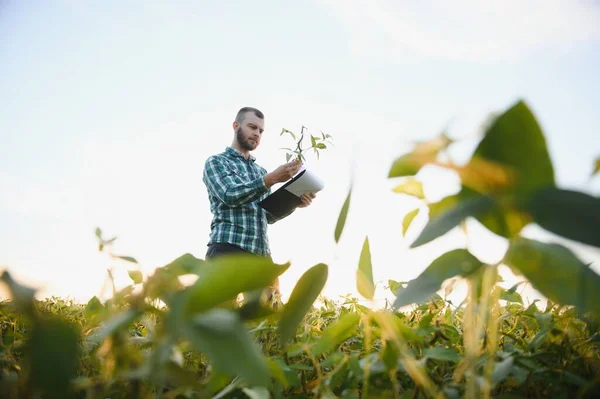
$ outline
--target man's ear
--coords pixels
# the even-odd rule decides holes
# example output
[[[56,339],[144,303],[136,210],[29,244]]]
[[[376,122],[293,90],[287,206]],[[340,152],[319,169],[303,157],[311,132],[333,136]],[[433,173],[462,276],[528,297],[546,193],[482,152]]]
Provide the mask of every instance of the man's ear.
[[[236,121],[234,121],[232,127],[233,125],[234,132],[237,131],[240,126],[240,124]]]

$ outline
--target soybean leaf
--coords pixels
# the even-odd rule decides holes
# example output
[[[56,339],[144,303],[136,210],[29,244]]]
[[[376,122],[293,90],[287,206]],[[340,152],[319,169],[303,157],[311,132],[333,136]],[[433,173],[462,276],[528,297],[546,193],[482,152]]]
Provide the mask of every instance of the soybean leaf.
[[[461,357],[459,353],[456,349],[452,348],[436,347],[431,348],[424,349],[424,357],[431,359],[451,362],[456,363],[460,361]]]
[[[393,305],[394,309],[427,299],[433,295],[438,290],[446,279],[459,275],[465,277],[473,273],[481,267],[483,263],[465,249],[457,249],[446,253],[435,259],[416,279],[409,281],[405,289],[400,290]]]
[[[388,178],[410,176],[416,175],[423,166],[429,163],[433,163],[436,159],[436,154],[422,154],[411,152],[401,156],[394,161],[388,173]]]
[[[128,256],[124,256],[112,255],[113,258],[115,258],[127,261],[128,262],[134,263],[138,263],[136,259],[132,257]]]
[[[406,235],[406,233],[412,222],[419,212],[419,208],[413,210],[406,214],[404,218],[402,223],[403,231],[403,235]]]
[[[322,290],[327,280],[328,274],[328,265],[321,263],[310,268],[301,276],[293,290],[288,301],[284,307],[281,317],[278,331],[281,338],[281,342],[282,346],[286,344],[289,339],[295,335],[297,328],[299,324]]]
[[[392,189],[393,192],[398,193],[409,195],[421,199],[425,199],[422,184],[418,179],[410,178],[405,181]]]
[[[129,273],[128,274],[131,279],[135,284],[139,284],[143,282],[143,276],[140,270],[132,270],[127,272]]]
[[[185,253],[168,264],[163,267],[169,270],[177,275],[190,274],[198,274],[200,271],[205,261],[201,259],[195,257],[189,253]]]
[[[321,336],[311,350],[311,352],[315,357],[329,352],[345,340],[353,335],[356,327],[360,320],[360,315],[357,313],[349,312],[344,314],[337,320],[325,328]]]
[[[28,362],[30,369],[29,381],[33,387],[37,388],[51,397],[71,397],[71,382],[77,375],[78,360],[80,355],[79,344],[80,331],[75,324],[55,318],[49,319],[39,319],[34,325],[27,347]]]
[[[350,187],[349,191],[341,209],[340,213],[338,217],[334,234],[334,238],[336,243],[338,243],[345,225],[349,208],[351,197],[352,191],[352,187]]]
[[[207,312],[196,315],[187,323],[186,336],[195,348],[207,356],[216,369],[234,376],[239,374],[243,378],[252,386],[266,386],[269,380],[269,372],[266,360],[261,353],[260,349],[254,342],[235,312],[224,309],[213,309]]]
[[[492,208],[494,201],[489,197],[482,195],[461,201],[446,211],[432,217],[416,240],[411,245],[411,249],[427,243],[441,236],[452,229],[469,216],[474,216],[485,212]]]
[[[36,290],[22,285],[16,282],[12,277],[8,271],[4,271],[0,279],[2,281],[8,286],[12,299],[18,309],[29,316],[33,315],[34,308],[33,305],[34,297]]]
[[[528,208],[535,222],[541,227],[558,235],[593,246],[600,247],[600,199],[581,192],[551,188],[540,190],[533,196]]]
[[[535,117],[524,101],[518,101],[499,117],[495,119],[476,149],[473,155],[474,159],[482,158],[509,167],[517,173],[517,178],[510,190],[517,193],[528,193],[540,188],[554,185],[554,169],[548,151],[544,135]]]
[[[206,261],[198,272],[198,278],[193,285],[185,289],[185,313],[189,313],[205,311],[228,300],[235,298],[239,293],[252,291],[266,287],[270,284],[289,267],[289,263],[282,265],[274,263],[267,258],[245,254],[229,254]]]
[[[559,244],[551,243],[550,244],[520,237],[511,241],[509,248],[505,256],[504,262],[516,273],[525,276],[535,289],[539,291],[550,300],[565,305],[575,305],[582,313],[590,312],[600,316],[600,276],[587,266],[569,249]]]
[[[356,275],[356,281],[358,292],[364,297],[368,299],[372,299],[375,291],[375,287],[373,279],[372,264],[370,248],[368,237],[366,237],[361,251],[358,268]]]
[[[104,307],[100,301],[97,296],[93,296],[87,303],[83,311],[84,316],[87,321],[91,321],[99,314],[104,310]]]

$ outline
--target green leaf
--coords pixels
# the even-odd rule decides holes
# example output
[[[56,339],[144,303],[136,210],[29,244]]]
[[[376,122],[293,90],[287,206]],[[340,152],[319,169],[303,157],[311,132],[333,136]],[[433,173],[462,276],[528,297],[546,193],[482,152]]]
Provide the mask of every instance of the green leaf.
[[[316,139],[315,137],[311,135],[311,147],[316,147],[317,144]]]
[[[424,357],[431,359],[451,362],[456,363],[461,360],[461,356],[457,350],[453,348],[435,347],[431,347],[433,348],[428,348],[424,350]]]
[[[506,290],[500,287],[495,288],[500,290],[500,294],[499,299],[504,300],[510,302],[514,302],[518,303],[523,304],[522,298],[520,294],[516,292],[508,290]]]
[[[410,176],[415,175],[425,164],[432,163],[436,160],[437,154],[428,154],[408,153],[401,156],[394,161],[388,173],[388,178]]]
[[[490,377],[492,381],[492,384],[496,385],[507,378],[513,368],[514,359],[512,356],[508,356],[508,357],[499,362],[496,363]]]
[[[113,258],[117,258],[123,260],[133,263],[138,263],[136,259],[132,257],[128,256],[121,256],[113,255]]]
[[[402,223],[403,231],[403,235],[406,235],[406,233],[412,222],[419,212],[419,208],[416,208],[405,215],[405,216]]]
[[[399,352],[396,347],[394,343],[390,340],[385,340],[385,346],[381,354],[382,359],[388,370],[392,370],[397,368],[398,362]]]
[[[433,261],[416,279],[409,281],[407,287],[399,292],[393,305],[394,309],[427,299],[439,290],[443,282],[447,279],[459,275],[465,277],[470,275],[481,267],[483,263],[465,249],[456,249],[442,255]]]
[[[284,307],[280,321],[278,331],[281,338],[281,342],[282,346],[286,345],[288,340],[295,336],[299,323],[304,319],[305,315],[321,292],[327,280],[328,274],[328,265],[320,263],[307,270],[300,278],[294,288],[287,303]]]
[[[367,236],[366,237],[361,251],[358,268],[356,275],[356,280],[358,292],[364,297],[368,299],[372,299],[375,291],[375,287],[373,279],[372,264],[369,241]]]
[[[321,149],[325,149],[327,148],[325,144],[323,143],[317,143],[316,148]]]
[[[89,300],[84,309],[83,313],[85,318],[88,322],[93,320],[94,318],[104,310],[104,307],[100,301],[97,297],[96,295]]]
[[[18,309],[29,316],[32,316],[34,310],[33,305],[34,297],[36,290],[22,285],[16,282],[12,277],[8,271],[4,271],[1,276],[0,279],[2,281],[8,286],[12,299]]]
[[[290,266],[289,262],[282,265],[274,263],[269,259],[264,257],[246,254],[228,254],[204,262],[198,273],[198,278],[193,285],[185,289],[185,313],[203,312],[226,301],[236,298],[239,293],[252,291],[264,288],[272,284],[276,278],[284,272]]]
[[[528,193],[543,187],[554,186],[554,169],[547,148],[545,137],[533,113],[523,101],[518,101],[503,114],[495,119],[476,149],[473,155],[475,159],[479,158],[503,165],[517,173],[516,180],[509,191],[522,194]]]
[[[89,343],[100,343],[108,336],[116,332],[125,328],[131,324],[141,313],[139,310],[129,309],[116,314],[105,322],[101,324],[100,328],[94,331],[87,339]]]
[[[596,157],[594,168],[591,175],[593,176],[600,172],[600,157]]]
[[[510,267],[515,274],[522,275],[528,279],[532,286],[550,300],[565,305],[572,305],[577,307],[581,313],[591,312],[600,317],[600,276],[591,269],[575,256],[572,251],[561,245],[553,243],[549,244],[524,238],[517,238],[511,242],[508,250],[505,256],[504,263]]]
[[[409,195],[421,199],[425,198],[423,190],[422,184],[419,180],[412,178],[408,178],[402,183],[392,189],[393,192],[398,193]]]
[[[411,245],[411,249],[427,243],[441,236],[451,230],[468,217],[477,215],[485,212],[491,209],[494,203],[492,199],[486,196],[481,196],[465,200],[459,202],[453,207],[442,213],[431,218],[417,239]]]
[[[78,360],[80,355],[79,346],[80,331],[76,325],[56,318],[50,319],[41,319],[35,324],[27,345],[27,352],[30,369],[29,381],[31,386],[39,389],[51,397],[71,397],[71,382],[77,375]]]
[[[234,312],[224,309],[213,309],[205,313],[194,316],[187,325],[185,335],[196,349],[206,355],[215,368],[232,376],[241,375],[251,386],[267,386],[269,379],[269,372],[266,360],[239,318]]]
[[[102,239],[102,232],[100,228],[98,226],[95,231],[95,234],[97,238]]]
[[[287,153],[286,156],[286,162],[290,162],[289,161],[292,157],[293,155],[291,153]]]
[[[330,352],[338,345],[353,335],[360,320],[360,316],[358,313],[350,312],[344,314],[337,320],[332,323],[325,328],[321,336],[311,350],[311,352],[315,357]]]
[[[397,296],[399,291],[404,288],[401,286],[407,282],[398,282],[394,280],[389,279],[388,282],[389,288],[392,293]]]
[[[541,227],[558,235],[593,246],[600,247],[600,199],[581,192],[552,188],[540,190],[533,196],[528,208],[535,222]]]
[[[350,187],[349,191],[341,209],[337,222],[334,235],[335,242],[338,243],[344,228],[346,221],[350,203],[352,191],[352,187]]]
[[[388,173],[388,178],[408,176],[414,175],[424,166],[429,163],[433,163],[437,160],[437,156],[439,152],[447,148],[453,141],[443,133],[429,140],[417,142],[412,151],[401,156],[394,161]]]
[[[131,279],[135,284],[139,284],[143,282],[143,275],[141,271],[137,270],[132,270],[128,271],[128,274]]]
[[[185,253],[171,262],[161,268],[164,270],[175,276],[178,276],[186,274],[199,274],[203,266],[206,261],[195,257],[189,253]]]

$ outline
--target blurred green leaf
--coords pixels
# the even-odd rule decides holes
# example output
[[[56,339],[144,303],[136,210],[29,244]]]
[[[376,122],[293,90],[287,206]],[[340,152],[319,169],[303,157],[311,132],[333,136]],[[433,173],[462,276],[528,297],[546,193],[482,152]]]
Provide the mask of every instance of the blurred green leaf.
[[[338,319],[326,327],[323,331],[321,336],[311,350],[311,353],[315,356],[317,356],[328,353],[334,349],[338,345],[353,335],[360,320],[360,315],[357,313],[345,313]]]
[[[128,256],[119,256],[115,255],[112,257],[127,261],[128,262],[134,263],[138,263],[136,259],[132,257]]]
[[[352,191],[352,187],[350,187],[349,191],[341,209],[337,222],[335,229],[334,236],[335,242],[338,243],[344,228],[346,221],[350,203]]]
[[[135,284],[139,284],[143,282],[143,276],[141,271],[137,270],[132,270],[128,271],[128,274],[131,279]]]
[[[420,210],[417,208],[407,213],[404,218],[402,223],[403,231],[403,235],[405,236],[407,231],[415,217],[416,217]]]
[[[71,381],[76,377],[79,357],[79,342],[80,332],[76,325],[56,318],[38,319],[33,328],[27,349],[28,361],[30,369],[29,381],[32,386],[39,389],[49,397],[59,397],[64,398],[73,397],[73,393],[70,388]]]
[[[393,306],[397,308],[427,299],[434,294],[440,289],[442,284],[446,279],[459,275],[465,277],[473,273],[481,267],[483,263],[465,249],[455,249],[444,254],[433,261],[416,279],[409,281],[407,287],[399,292]]]
[[[278,331],[281,338],[281,345],[285,346],[288,340],[295,336],[298,326],[322,290],[327,280],[328,274],[328,265],[320,263],[307,270],[300,278],[294,288],[287,303],[285,304],[280,321]]]
[[[392,370],[397,368],[398,362],[399,352],[394,343],[390,340],[385,340],[385,346],[381,354],[381,357],[388,370]]]
[[[600,248],[600,199],[581,192],[552,188],[537,191],[528,205],[528,209],[536,223],[546,230],[569,239],[595,246]]]
[[[216,369],[234,376],[239,375],[247,381],[251,386],[267,386],[269,379],[269,372],[267,363],[261,352],[259,347],[255,344],[236,313],[225,309],[213,309],[204,313],[193,316],[187,325],[185,334],[195,348],[207,356]]]
[[[595,164],[592,172],[592,176],[593,176],[600,172],[600,157],[597,157],[595,161]]]
[[[93,296],[87,303],[85,307],[83,312],[86,319],[86,320],[91,321],[99,314],[104,310],[104,307],[100,301],[97,297],[98,296]]]
[[[494,368],[491,375],[492,384],[496,385],[501,382],[505,380],[509,375],[513,369],[514,359],[512,356],[509,356],[499,362],[495,363]]]
[[[433,163],[437,160],[437,156],[439,152],[447,148],[453,141],[445,134],[441,134],[430,140],[422,141],[416,143],[412,151],[401,156],[394,161],[388,173],[388,178],[410,176],[415,175],[424,166],[429,163]]]
[[[553,243],[549,244],[525,238],[518,238],[511,241],[509,248],[505,256],[504,263],[510,267],[514,273],[521,275],[527,278],[534,288],[540,292],[550,300],[565,305],[574,305],[582,312],[590,312],[600,316],[600,276],[588,267],[567,248],[561,245]]]
[[[252,291],[266,287],[272,284],[276,278],[289,268],[289,262],[283,265],[277,264],[264,257],[245,254],[229,254],[206,261],[198,272],[198,279],[194,284],[184,290],[185,300],[185,314],[205,311],[226,301],[236,298],[239,293]]]
[[[421,199],[425,199],[422,184],[419,180],[412,178],[408,178],[403,182],[392,189],[393,192],[398,193],[409,195]]]
[[[554,185],[554,169],[547,148],[545,137],[534,115],[524,101],[518,101],[494,121],[477,147],[473,155],[475,159],[481,158],[510,168],[517,173],[516,180],[509,190],[519,194],[528,193],[538,189]]]
[[[388,178],[411,176],[417,174],[422,167],[429,163],[433,163],[437,157],[436,153],[431,154],[427,153],[423,154],[411,152],[401,156],[394,161],[388,173]]]
[[[8,287],[13,301],[15,305],[20,311],[29,316],[32,316],[34,311],[33,305],[34,297],[36,290],[22,285],[16,282],[12,277],[8,271],[3,271],[0,280],[4,282]]]
[[[373,278],[371,254],[368,237],[366,237],[364,241],[360,256],[358,268],[356,275],[356,280],[358,292],[364,297],[368,299],[372,299],[374,295],[375,289]]]
[[[88,338],[88,342],[97,344],[103,341],[108,336],[130,325],[141,313],[140,311],[132,309],[127,309],[116,314],[101,324],[100,328],[96,329]]]
[[[205,261],[201,259],[195,257],[189,253],[186,253],[164,266],[164,268],[178,275],[191,274],[198,274],[200,271]]]
[[[500,287],[496,287],[496,289],[500,290],[500,292],[499,299],[504,300],[510,302],[514,302],[518,303],[523,304],[522,298],[520,294],[516,292],[508,290],[506,290]]]
[[[455,363],[459,362],[461,359],[461,354],[455,349],[453,348],[435,347],[425,349],[423,355],[428,358],[436,360],[447,361]]]
[[[441,236],[451,230],[469,216],[475,216],[491,209],[494,203],[492,199],[486,196],[481,196],[458,202],[455,206],[431,218],[417,239],[411,244],[411,248],[415,248],[431,241]]]

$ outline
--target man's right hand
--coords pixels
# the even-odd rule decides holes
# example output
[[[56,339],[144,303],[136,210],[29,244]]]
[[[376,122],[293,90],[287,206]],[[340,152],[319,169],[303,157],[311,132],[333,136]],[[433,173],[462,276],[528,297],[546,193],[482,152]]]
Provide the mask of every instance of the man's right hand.
[[[264,180],[267,187],[270,187],[277,183],[281,182],[285,182],[294,176],[300,169],[303,164],[301,161],[296,158],[294,160],[284,164],[280,166],[273,171],[268,173],[264,176]]]

